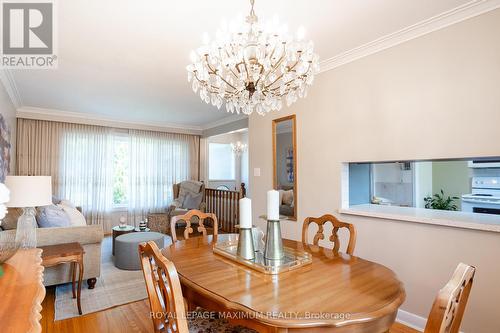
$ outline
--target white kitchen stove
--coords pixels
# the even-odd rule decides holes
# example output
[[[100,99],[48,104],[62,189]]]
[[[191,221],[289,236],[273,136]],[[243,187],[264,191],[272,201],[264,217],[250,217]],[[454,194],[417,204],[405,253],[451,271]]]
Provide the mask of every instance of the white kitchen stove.
[[[472,193],[462,195],[462,211],[467,212],[482,213],[489,214],[500,215],[500,177],[474,177],[472,180]]]

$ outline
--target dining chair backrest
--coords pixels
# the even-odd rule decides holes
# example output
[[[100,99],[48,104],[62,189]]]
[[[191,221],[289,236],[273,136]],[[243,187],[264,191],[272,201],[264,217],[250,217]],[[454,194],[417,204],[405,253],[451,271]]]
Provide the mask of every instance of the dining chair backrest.
[[[189,333],[183,296],[179,279],[177,272],[173,263],[163,256],[154,241],[139,244],[139,253],[151,309],[151,315],[153,322],[155,333],[162,332],[168,332]]]
[[[204,237],[207,236],[207,230],[204,224],[204,222],[207,218],[213,220],[213,234],[215,237],[218,233],[218,221],[216,215],[212,213],[205,213],[198,210],[191,210],[183,215],[173,216],[170,223],[171,227],[171,233],[172,241],[177,242],[176,227],[177,222],[182,221],[186,221],[186,226],[184,232],[184,238],[188,239],[190,233],[191,235],[194,231],[191,225],[193,217],[197,217],[199,221],[197,231],[202,233]]]
[[[319,246],[319,240],[325,239],[324,230],[324,224],[331,223],[333,228],[329,240],[334,243],[333,249],[332,249],[335,254],[338,254],[340,247],[340,242],[338,232],[340,228],[344,228],[348,229],[349,233],[349,241],[347,246],[346,253],[352,256],[354,251],[356,240],[356,233],[354,225],[348,223],[342,222],[332,215],[328,214],[319,217],[307,217],[303,223],[302,236],[302,241],[305,245],[309,244],[308,237],[309,227],[312,222],[318,225],[318,229],[314,237],[312,244]]]
[[[439,292],[434,302],[425,328],[424,333],[458,333],[473,282],[475,271],[475,267],[460,263],[457,267],[451,279]]]

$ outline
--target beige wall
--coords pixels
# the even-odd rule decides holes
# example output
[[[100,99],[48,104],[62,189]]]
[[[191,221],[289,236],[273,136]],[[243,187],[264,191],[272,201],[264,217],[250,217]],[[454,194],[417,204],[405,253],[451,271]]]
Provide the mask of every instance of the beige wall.
[[[9,97],[7,93],[5,88],[1,82],[0,84],[0,112],[6,120],[10,127],[11,133],[11,159],[10,166],[11,174],[15,173],[15,159],[16,155],[15,151],[16,135],[16,110]]]
[[[255,217],[265,212],[265,191],[272,187],[272,156],[271,125],[272,119],[291,114],[297,114],[298,164],[298,222],[284,222],[283,233],[285,237],[299,239],[303,219],[307,216],[337,211],[341,202],[341,163],[349,161],[402,160],[500,155],[500,88],[500,10],[496,10],[319,75],[307,97],[289,108],[266,116],[252,115],[249,122],[250,164],[250,181]],[[405,284],[407,299],[402,309],[426,318],[436,293],[449,278],[457,264],[462,261],[477,266],[477,276],[462,328],[465,332],[484,333],[496,332],[500,326],[497,303],[500,298],[500,234],[380,219],[342,216],[342,219],[355,223],[358,230],[357,255],[383,264],[394,270]],[[261,177],[254,177],[254,168],[261,168]]]

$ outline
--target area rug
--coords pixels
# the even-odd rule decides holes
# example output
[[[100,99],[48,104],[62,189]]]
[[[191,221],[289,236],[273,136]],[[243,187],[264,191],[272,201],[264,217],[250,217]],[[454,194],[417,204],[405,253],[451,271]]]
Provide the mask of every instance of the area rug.
[[[117,306],[145,299],[148,298],[142,271],[132,271],[122,270],[115,267],[113,261],[113,257],[111,253],[111,237],[106,237],[102,244],[101,275],[98,279],[94,289],[88,289],[86,281],[82,284],[81,300],[81,304],[83,315],[99,311]],[[72,292],[71,283],[57,286],[55,297],[55,320],[60,320],[79,316],[78,312],[76,299],[72,299]]]

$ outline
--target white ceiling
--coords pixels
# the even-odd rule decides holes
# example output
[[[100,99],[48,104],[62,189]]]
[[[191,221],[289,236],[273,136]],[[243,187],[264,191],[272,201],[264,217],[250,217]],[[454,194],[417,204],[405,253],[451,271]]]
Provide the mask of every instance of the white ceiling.
[[[84,113],[125,121],[139,122],[172,123],[190,126],[200,126],[227,117],[225,110],[206,105],[192,92],[187,80],[186,67],[190,50],[199,46],[203,31],[213,33],[224,18],[229,19],[238,13],[245,14],[248,10],[248,0],[178,1],[154,0],[72,0],[58,2],[58,22],[59,66],[57,70],[13,70],[12,74],[20,96],[22,106],[28,106]],[[322,61],[469,2],[467,0],[256,0],[256,13],[261,18],[272,18],[276,13],[293,31],[302,24],[307,30],[307,37],[313,40]]]

